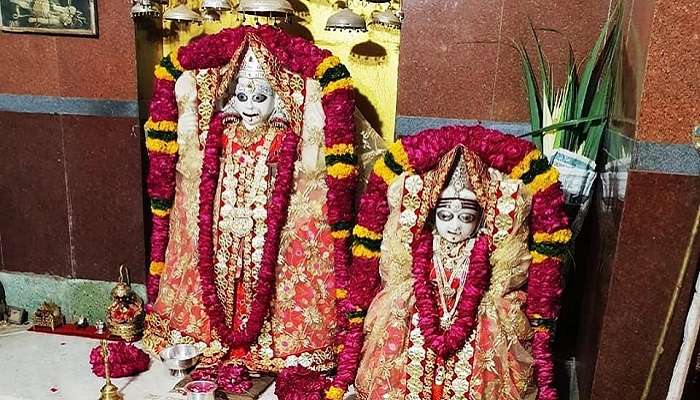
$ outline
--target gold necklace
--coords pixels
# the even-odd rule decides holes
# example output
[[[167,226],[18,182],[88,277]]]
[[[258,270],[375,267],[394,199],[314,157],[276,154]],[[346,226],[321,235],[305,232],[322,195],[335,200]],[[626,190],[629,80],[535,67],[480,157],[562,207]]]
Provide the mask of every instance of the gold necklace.
[[[259,142],[261,139],[269,130],[268,124],[265,123],[258,126],[251,131],[245,128],[245,126],[240,122],[236,127],[233,140],[237,143],[243,148],[247,148],[254,144]]]

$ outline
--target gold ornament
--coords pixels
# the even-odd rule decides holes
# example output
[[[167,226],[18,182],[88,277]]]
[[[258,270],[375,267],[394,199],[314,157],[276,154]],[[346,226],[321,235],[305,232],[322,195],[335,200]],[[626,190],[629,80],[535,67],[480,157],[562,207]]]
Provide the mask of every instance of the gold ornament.
[[[132,289],[130,285],[130,280],[128,268],[121,264],[119,282],[111,291],[112,303],[107,309],[106,316],[107,326],[111,333],[122,338],[129,343],[138,340],[141,336],[143,331],[145,315],[143,307],[143,301]]]

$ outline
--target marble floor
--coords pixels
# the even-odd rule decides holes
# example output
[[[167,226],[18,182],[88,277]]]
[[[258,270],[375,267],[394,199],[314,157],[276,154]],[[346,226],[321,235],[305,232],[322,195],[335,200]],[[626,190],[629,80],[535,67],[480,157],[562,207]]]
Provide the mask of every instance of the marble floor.
[[[93,375],[90,368],[89,355],[91,349],[99,344],[99,340],[93,339],[21,331],[0,336],[0,400],[94,400],[98,398],[104,380]],[[149,370],[135,377],[114,379],[113,383],[120,388],[125,400],[184,400],[184,396],[171,390],[181,378],[172,377],[159,360],[152,360]],[[262,395],[261,400],[272,400],[276,398],[273,385]]]

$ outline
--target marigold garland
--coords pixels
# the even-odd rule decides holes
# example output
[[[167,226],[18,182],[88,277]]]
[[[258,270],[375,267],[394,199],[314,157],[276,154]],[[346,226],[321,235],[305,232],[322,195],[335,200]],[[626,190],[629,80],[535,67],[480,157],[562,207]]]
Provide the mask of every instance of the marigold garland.
[[[164,57],[155,71],[156,77],[150,109],[151,117],[145,126],[147,138],[151,144],[149,151],[148,191],[151,201],[153,227],[151,235],[151,266],[147,286],[149,305],[157,298],[159,277],[163,271],[169,231],[169,212],[175,192],[175,167],[177,159],[177,105],[175,101],[174,82],[184,71],[220,67],[227,63],[249,35],[255,36],[280,63],[282,67],[305,78],[316,78],[321,84],[323,94],[321,100],[326,119],[324,144],[327,158],[327,218],[332,231],[335,280],[338,291],[337,316],[340,333],[338,343],[342,342],[346,336],[342,331],[349,325],[345,316],[348,309],[346,296],[348,280],[348,272],[351,262],[350,246],[351,240],[350,230],[354,224],[354,196],[358,178],[357,161],[355,156],[353,116],[354,108],[354,92],[349,74],[338,58],[301,38],[291,36],[276,28],[268,26],[254,27],[245,26],[233,29],[226,29],[214,35],[202,36]],[[266,280],[258,289],[262,301],[269,285],[274,285],[274,275]],[[250,342],[254,332],[253,328],[244,336],[231,342]],[[276,254],[270,249],[266,263],[272,266],[276,261]],[[270,302],[268,300],[258,313],[264,319]],[[287,376],[291,379],[299,374],[281,374],[279,380]],[[283,227],[270,226],[268,236],[272,232]],[[286,385],[291,389],[287,394],[293,397],[294,385]],[[284,196],[278,196],[278,204],[282,203]],[[249,320],[248,326],[258,325]],[[224,331],[221,336],[231,336]],[[212,144],[211,152],[217,148]],[[265,249],[269,245],[266,237]]]
[[[387,191],[392,181],[404,172],[424,173],[432,168],[444,154],[460,143],[482,159],[491,167],[510,174],[512,178],[522,179],[533,196],[530,220],[532,243],[544,243],[564,249],[571,237],[564,208],[563,193],[557,179],[558,175],[532,144],[521,139],[479,126],[455,126],[427,130],[412,136],[402,138],[391,145],[384,158],[376,163],[360,202],[353,242],[359,240],[358,244],[353,246],[353,264],[348,299],[353,311],[347,314],[348,320],[358,321],[357,313],[365,313],[380,284],[378,269],[380,253],[366,248],[364,231],[382,233],[389,214]],[[551,350],[552,328],[559,311],[561,259],[542,254],[531,248],[533,257],[528,280],[528,300],[526,313],[535,327],[532,348],[539,400],[554,400],[558,397],[553,385],[553,364]],[[359,363],[363,340],[362,325],[350,324],[339,359],[337,374],[331,386],[326,392],[326,400],[338,400],[353,381]]]

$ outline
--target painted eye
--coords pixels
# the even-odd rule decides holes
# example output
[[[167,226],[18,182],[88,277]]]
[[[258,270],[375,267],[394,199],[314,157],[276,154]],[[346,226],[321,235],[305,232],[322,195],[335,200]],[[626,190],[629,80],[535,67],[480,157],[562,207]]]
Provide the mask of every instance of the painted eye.
[[[458,217],[461,222],[466,223],[470,223],[475,221],[477,217],[477,215],[468,213],[463,213],[458,216]]]
[[[266,101],[267,100],[267,96],[263,94],[254,94],[252,97],[253,102],[258,103],[262,103]]]
[[[248,100],[248,96],[244,93],[241,92],[236,94],[237,100],[241,102],[244,102]]]
[[[453,219],[454,218],[454,214],[452,212],[445,210],[438,210],[436,214],[439,219],[443,221],[449,221]]]

